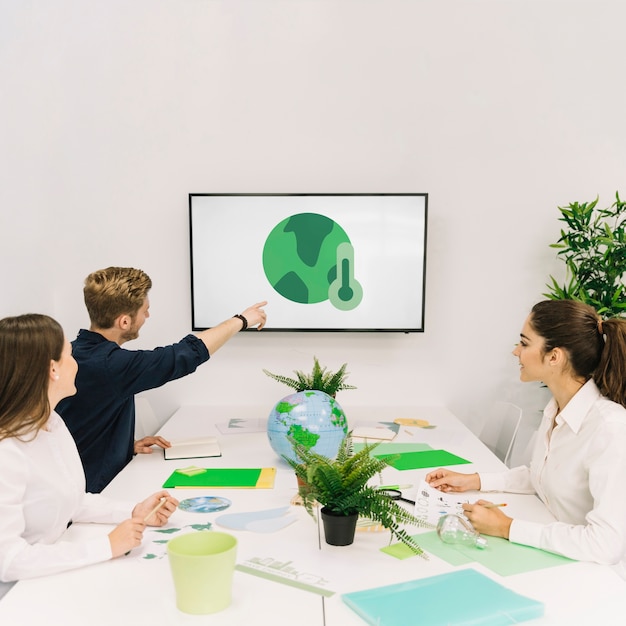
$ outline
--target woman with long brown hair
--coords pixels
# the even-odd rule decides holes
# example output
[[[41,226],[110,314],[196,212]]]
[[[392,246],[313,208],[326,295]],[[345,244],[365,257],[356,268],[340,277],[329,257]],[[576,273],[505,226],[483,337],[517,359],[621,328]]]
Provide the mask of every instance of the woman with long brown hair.
[[[71,355],[71,347],[58,323],[46,315],[29,314],[0,319],[0,581],[10,581],[63,571],[121,556],[140,544],[146,523],[162,527],[179,503],[165,491],[154,494],[137,505],[111,500],[99,494],[86,493],[84,471],[74,442],[62,419],[53,410],[60,400],[75,393],[76,362]],[[62,535],[71,522],[120,523],[109,533],[84,542],[63,541]],[[159,510],[147,518],[149,514],[163,498],[164,502]]]
[[[550,300],[536,303],[524,324],[519,342],[513,353],[519,360],[521,381],[542,381],[553,395],[544,412],[529,467],[519,467],[497,474],[463,474],[440,468],[425,476],[431,486],[447,492],[459,492],[471,490],[537,493],[557,522],[542,524],[510,518],[497,508],[486,508],[484,499],[464,506],[465,514],[478,532],[557,553],[573,559],[613,565],[626,578],[626,500],[623,487],[626,470],[626,319],[616,318],[601,320],[593,307],[568,300]]]

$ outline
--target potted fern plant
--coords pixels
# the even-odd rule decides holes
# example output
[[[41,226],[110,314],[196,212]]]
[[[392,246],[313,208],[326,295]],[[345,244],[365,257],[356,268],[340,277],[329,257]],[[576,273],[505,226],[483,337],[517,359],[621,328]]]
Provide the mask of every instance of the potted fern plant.
[[[262,370],[268,376],[284,384],[293,389],[297,392],[309,390],[316,390],[324,392],[330,396],[335,397],[338,391],[357,388],[344,382],[348,375],[346,371],[347,363],[344,363],[336,372],[328,371],[328,368],[321,366],[318,359],[314,355],[314,363],[312,371],[309,373],[299,370],[294,370],[295,378],[272,373],[265,369]]]
[[[417,518],[399,504],[377,488],[367,484],[370,479],[389,465],[388,461],[371,456],[371,452],[378,444],[366,445],[354,454],[351,436],[349,433],[342,441],[336,458],[332,459],[316,453],[294,440],[292,442],[297,460],[284,457],[303,484],[299,487],[299,494],[308,513],[314,518],[314,507],[320,504],[326,542],[332,545],[349,545],[353,543],[357,518],[363,516],[379,523],[390,531],[393,537],[405,544],[416,554],[426,557],[417,542],[400,526],[405,524],[431,529],[431,524]]]

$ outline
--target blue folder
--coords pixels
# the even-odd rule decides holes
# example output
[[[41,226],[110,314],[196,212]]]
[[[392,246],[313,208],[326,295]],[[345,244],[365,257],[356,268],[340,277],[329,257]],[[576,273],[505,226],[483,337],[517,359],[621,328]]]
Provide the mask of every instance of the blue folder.
[[[516,593],[471,568],[444,574],[341,595],[343,601],[369,624],[377,626],[409,626],[413,625],[446,626],[472,625],[503,626],[541,617],[544,613],[544,605],[540,602]]]

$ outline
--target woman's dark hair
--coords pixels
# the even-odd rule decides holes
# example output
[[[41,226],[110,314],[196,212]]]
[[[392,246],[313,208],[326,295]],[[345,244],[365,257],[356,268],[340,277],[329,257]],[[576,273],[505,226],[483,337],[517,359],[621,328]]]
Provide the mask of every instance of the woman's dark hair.
[[[574,374],[585,379],[593,377],[602,394],[612,400],[626,406],[626,319],[616,318],[601,320],[594,308],[581,302],[570,300],[548,300],[537,303],[532,309],[528,323],[544,340],[545,353],[558,347],[567,351],[569,362]]]
[[[31,433],[36,434],[49,418],[51,409],[48,398],[49,375],[51,360],[60,361],[65,341],[63,330],[57,322],[47,315],[35,314],[26,314],[0,320],[0,439],[11,437],[22,437]]]

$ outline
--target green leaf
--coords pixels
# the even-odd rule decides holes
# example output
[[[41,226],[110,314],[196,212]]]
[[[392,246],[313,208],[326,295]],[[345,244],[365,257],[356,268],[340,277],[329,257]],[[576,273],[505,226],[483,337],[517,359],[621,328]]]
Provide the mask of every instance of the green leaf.
[[[341,390],[356,389],[356,387],[345,382],[348,375],[346,371],[347,364],[345,362],[337,372],[328,371],[326,367],[321,366],[317,357],[314,357],[314,364],[311,372],[307,374],[299,370],[294,370],[295,378],[274,374],[265,369],[262,370],[266,375],[298,391],[313,390],[318,390],[326,393],[331,396],[335,396],[336,393]]]

